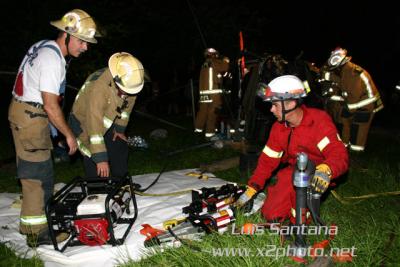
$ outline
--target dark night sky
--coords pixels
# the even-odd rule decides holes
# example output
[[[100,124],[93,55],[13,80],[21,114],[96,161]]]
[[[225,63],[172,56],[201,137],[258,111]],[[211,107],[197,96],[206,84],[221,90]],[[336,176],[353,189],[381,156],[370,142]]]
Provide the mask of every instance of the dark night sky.
[[[383,94],[390,94],[399,78],[398,73],[400,18],[393,2],[392,6],[383,1],[290,1],[186,0],[155,1],[147,0],[89,0],[83,1],[61,0],[49,0],[31,1],[14,1],[7,4],[2,3],[3,18],[1,31],[2,39],[0,50],[0,71],[15,71],[28,47],[36,41],[46,38],[54,38],[56,31],[49,25],[49,21],[58,19],[67,11],[74,8],[81,8],[93,16],[100,25],[105,37],[80,59],[74,61],[69,71],[71,85],[79,86],[90,72],[106,65],[108,57],[114,52],[125,51],[132,53],[140,59],[153,78],[168,79],[176,68],[182,80],[186,78],[191,61],[197,67],[201,64],[204,45],[218,49],[221,53],[233,59],[239,55],[238,31],[243,30],[246,49],[257,54],[261,54],[266,51],[280,53],[290,61],[303,50],[305,59],[315,62],[320,65],[327,59],[332,49],[339,45],[347,49],[355,62],[369,71]]]

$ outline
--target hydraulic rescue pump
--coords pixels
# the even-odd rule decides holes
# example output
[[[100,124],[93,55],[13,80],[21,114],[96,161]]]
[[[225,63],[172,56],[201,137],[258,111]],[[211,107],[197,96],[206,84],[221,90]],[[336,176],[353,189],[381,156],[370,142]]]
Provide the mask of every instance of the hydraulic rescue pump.
[[[107,178],[85,179],[77,177],[65,186],[50,199],[46,206],[46,213],[51,237],[56,250],[63,251],[69,246],[82,245],[86,245],[93,246],[106,244],[119,245],[123,243],[137,216],[137,206],[134,193],[135,187],[132,183],[130,177],[122,178]],[[70,237],[60,248],[55,238],[60,233],[69,233]],[[119,237],[115,237],[114,228],[120,224],[126,224],[126,231]],[[134,209],[132,217],[131,207]]]

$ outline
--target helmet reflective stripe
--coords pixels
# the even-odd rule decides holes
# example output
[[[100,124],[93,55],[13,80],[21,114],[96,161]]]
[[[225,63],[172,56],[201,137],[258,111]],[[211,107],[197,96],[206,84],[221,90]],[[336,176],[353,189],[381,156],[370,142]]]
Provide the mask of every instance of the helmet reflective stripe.
[[[37,216],[21,216],[20,219],[21,224],[26,225],[35,225],[46,224],[47,222],[46,216],[44,215],[41,215]]]
[[[102,135],[101,135],[95,134],[97,135],[91,135],[90,138],[90,144],[104,144],[104,139]]]
[[[281,158],[283,154],[283,151],[278,152],[273,150],[267,146],[265,146],[263,150],[263,153],[272,158]]]
[[[213,89],[213,69],[211,66],[209,69],[209,87],[207,88],[212,89]]]
[[[82,154],[88,157],[91,157],[91,153],[89,149],[84,146],[82,142],[78,137],[77,140],[78,148]]]
[[[106,129],[108,129],[112,126],[113,122],[114,121],[110,119],[105,116],[103,118],[103,124]]]
[[[322,152],[324,149],[330,142],[329,138],[325,136],[317,145],[318,149]]]

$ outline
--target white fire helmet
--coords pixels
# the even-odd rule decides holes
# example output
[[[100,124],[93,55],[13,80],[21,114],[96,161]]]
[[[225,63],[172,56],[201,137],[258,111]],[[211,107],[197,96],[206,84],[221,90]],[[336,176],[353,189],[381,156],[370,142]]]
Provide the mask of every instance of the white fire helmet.
[[[336,68],[343,65],[352,59],[350,58],[352,57],[347,57],[347,50],[339,47],[337,48],[331,52],[331,54],[328,60],[328,65],[333,68]]]
[[[142,89],[144,85],[144,69],[142,63],[136,58],[130,54],[125,52],[120,52],[112,55],[109,60],[108,65],[113,78],[116,83],[121,90],[128,94],[135,94],[139,93]]]
[[[95,23],[91,16],[84,11],[79,9],[74,9],[65,14],[60,20],[55,21],[51,21],[50,24],[54,26],[60,30],[68,33],[84,41],[91,43],[97,43],[97,40],[93,37],[101,37],[101,35],[97,32],[97,28]]]
[[[303,82],[297,77],[293,75],[284,75],[273,79],[267,86],[264,82],[259,84],[259,88],[257,93],[264,101],[268,101],[272,102],[275,101],[279,101],[299,99],[307,95],[307,91]]]

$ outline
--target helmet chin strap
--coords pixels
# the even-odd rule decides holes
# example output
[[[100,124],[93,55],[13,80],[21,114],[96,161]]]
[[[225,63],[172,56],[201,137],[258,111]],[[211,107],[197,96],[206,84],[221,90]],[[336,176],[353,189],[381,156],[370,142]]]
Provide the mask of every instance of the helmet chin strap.
[[[285,100],[279,100],[281,101],[282,111],[282,119],[278,122],[285,122],[287,125],[288,121],[286,121],[286,114],[287,114],[293,111],[298,107],[300,106],[301,102],[299,99],[297,100],[296,101],[296,105],[291,109],[286,109],[284,103]]]
[[[67,56],[66,54],[67,60],[66,67],[67,69],[73,57],[71,55],[69,51],[70,35],[68,32],[67,35],[65,39],[65,44],[67,51]]]

